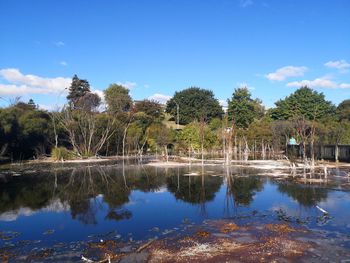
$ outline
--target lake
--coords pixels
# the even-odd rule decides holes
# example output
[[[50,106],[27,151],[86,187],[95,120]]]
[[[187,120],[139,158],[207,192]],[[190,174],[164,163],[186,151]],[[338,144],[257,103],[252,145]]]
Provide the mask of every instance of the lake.
[[[97,242],[108,239],[119,240],[123,242],[139,242],[153,238],[161,238],[183,230],[185,225],[199,225],[210,220],[232,219],[238,224],[287,222],[322,234],[326,239],[333,238],[338,246],[346,250],[350,249],[350,243],[348,239],[350,235],[350,192],[343,190],[335,185],[322,184],[314,185],[297,183],[290,180],[284,180],[259,175],[260,170],[234,166],[229,169],[221,165],[181,167],[156,167],[144,165],[130,164],[124,167],[120,163],[72,165],[30,166],[19,167],[12,170],[2,170],[0,180],[0,245],[3,256],[8,254],[8,258],[15,261],[26,260],[17,254],[26,255],[49,248],[52,254],[68,251],[77,251],[70,259],[79,261],[85,242]],[[317,206],[329,212],[327,216],[319,210]],[[34,257],[33,261],[40,260]]]

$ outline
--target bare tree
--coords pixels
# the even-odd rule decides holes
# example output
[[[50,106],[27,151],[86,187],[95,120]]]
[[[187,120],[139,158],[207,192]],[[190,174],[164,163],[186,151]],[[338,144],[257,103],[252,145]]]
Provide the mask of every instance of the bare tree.
[[[306,150],[306,144],[311,135],[312,131],[312,128],[309,121],[306,120],[305,117],[300,117],[295,120],[295,128],[297,133],[301,140],[302,146],[303,161],[306,163],[307,159]]]
[[[75,153],[80,157],[96,156],[103,147],[109,138],[114,134],[115,130],[113,127],[116,120],[114,116],[107,114],[98,114],[97,112],[84,110],[74,110],[70,107],[65,107],[62,111],[58,116],[60,124],[67,133],[70,142],[72,146]],[[104,127],[99,126],[99,118],[103,118]]]

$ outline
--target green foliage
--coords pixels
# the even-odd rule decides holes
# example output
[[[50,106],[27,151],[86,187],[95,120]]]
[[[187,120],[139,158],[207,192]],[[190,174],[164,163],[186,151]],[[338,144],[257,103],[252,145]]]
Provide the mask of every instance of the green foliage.
[[[234,122],[237,127],[246,129],[254,120],[259,118],[264,115],[264,109],[262,105],[261,106],[261,101],[257,99],[255,100],[251,99],[251,94],[248,89],[249,88],[243,87],[245,88],[236,88],[232,96],[231,100],[228,100],[228,114],[229,120]]]
[[[305,86],[298,89],[294,93],[287,97],[283,100],[280,100],[275,103],[276,107],[275,109],[271,110],[271,118],[278,120],[283,120],[292,119],[298,117],[302,117],[308,120],[319,120],[328,116],[334,115],[335,111],[335,107],[330,101],[326,101],[323,93],[319,93]]]
[[[142,144],[141,140],[144,134],[144,130],[136,122],[132,122],[134,123],[131,123],[129,127],[128,127],[126,140],[127,144],[129,147],[129,149],[137,149],[140,147],[138,147],[140,143]]]
[[[114,112],[123,112],[127,111],[131,108],[132,104],[132,100],[129,94],[129,90],[126,88],[120,85],[116,84],[112,84],[104,91],[105,97],[105,98],[108,108],[109,111]]]
[[[30,158],[46,153],[49,147],[49,141],[51,137],[51,122],[50,117],[47,112],[39,110],[31,105],[23,102],[18,102],[18,103],[10,107],[4,109],[0,109],[0,148],[7,144],[7,149],[8,155],[11,155],[15,159]]]
[[[177,103],[179,107],[179,124],[188,124],[195,120],[205,119],[207,122],[214,118],[221,118],[223,113],[222,107],[220,105],[217,99],[215,99],[212,91],[195,87],[192,87],[179,92],[175,92],[175,95],[168,102],[166,108],[166,112],[177,118]]]
[[[215,118],[211,120],[209,124],[209,126],[210,130],[215,131],[219,130],[220,129],[221,129],[223,124],[221,119],[217,118]]]
[[[253,121],[249,127],[249,128],[246,133],[247,137],[247,139],[251,141],[251,142],[256,141],[259,145],[262,140],[266,142],[271,142],[273,138],[273,136],[271,126],[271,120],[267,118],[263,118],[258,120],[257,119]]]
[[[348,99],[349,100],[345,100],[340,103],[337,108],[337,115],[340,120],[349,120],[350,122],[350,100]]]
[[[318,135],[319,139],[322,143],[323,144],[350,144],[350,122],[346,120],[340,121],[341,122],[334,120],[327,120],[321,123],[318,123]]]
[[[286,148],[288,143],[289,143],[289,139],[296,136],[296,133],[294,128],[294,124],[292,121],[288,120],[276,120],[270,123],[272,124],[270,125],[274,143],[277,148],[281,148],[284,149]]]
[[[181,130],[181,131],[179,135],[179,140],[186,146],[184,147],[189,147],[197,150],[200,149],[200,138],[199,131],[197,123],[191,123],[187,125]]]
[[[90,92],[90,85],[88,81],[83,79],[79,79],[77,75],[74,75],[72,79],[72,82],[69,88],[69,93],[67,97],[68,100],[70,104],[74,106],[80,98],[81,98],[85,95]]]
[[[218,139],[214,131],[210,129],[211,128],[207,125],[202,123],[196,122],[192,122],[184,127],[181,131],[179,135],[179,139],[182,144],[186,147],[186,151],[187,150],[189,146],[191,149],[197,150],[201,150],[202,141],[204,149],[210,149],[215,146],[218,141]]]
[[[136,113],[137,112],[143,112],[154,119],[155,120],[160,120],[164,119],[164,113],[161,104],[156,101],[145,99],[147,100],[137,101],[135,104]]]
[[[163,147],[173,142],[174,140],[174,135],[169,128],[167,128],[164,124],[160,123],[153,123],[148,129],[148,141],[153,140],[153,141],[157,146],[162,147]]]
[[[51,152],[51,156],[54,160],[59,161],[65,160],[69,160],[74,158],[74,153],[66,148],[64,147],[54,147]]]

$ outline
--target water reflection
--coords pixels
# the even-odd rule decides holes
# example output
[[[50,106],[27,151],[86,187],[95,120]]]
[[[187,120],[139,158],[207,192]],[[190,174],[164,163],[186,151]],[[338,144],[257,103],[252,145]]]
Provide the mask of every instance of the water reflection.
[[[38,174],[31,176],[14,177],[8,176],[0,185],[1,198],[0,209],[0,214],[4,214],[10,211],[19,211],[24,208],[35,211],[50,206],[54,200],[70,210],[71,217],[78,220],[84,224],[97,224],[96,215],[107,203],[108,209],[104,219],[111,220],[129,220],[133,215],[124,205],[129,203],[131,193],[136,190],[146,193],[151,192],[168,191],[177,199],[193,205],[199,205],[202,215],[206,214],[206,204],[214,200],[224,181],[225,195],[225,206],[226,212],[239,206],[249,206],[252,202],[256,193],[264,189],[264,179],[257,176],[250,176],[248,171],[232,169],[228,167],[217,169],[209,175],[202,167],[190,171],[184,168],[164,169],[135,165],[126,169],[116,166],[101,166],[78,168],[68,171],[55,171],[51,173]],[[284,193],[298,202],[301,206],[311,207],[327,199],[328,189],[309,186],[283,181],[276,182],[279,192]]]
[[[301,205],[305,207],[313,207],[317,205],[317,204],[326,200],[327,200],[328,195],[328,191],[327,189],[314,186],[310,185],[306,185],[284,182],[278,182],[278,189],[281,193],[285,193],[296,201]]]
[[[194,221],[200,222],[207,218],[215,218],[230,217],[245,209],[270,211],[273,205],[285,205],[294,209],[295,204],[307,208],[311,208],[318,204],[329,201],[329,189],[299,184],[286,181],[275,181],[254,174],[253,170],[220,166],[210,167],[195,167],[159,168],[140,165],[131,165],[125,166],[109,165],[101,166],[82,167],[71,169],[57,169],[50,172],[38,172],[32,175],[18,176],[4,175],[0,177],[0,224],[6,221],[14,223],[9,227],[14,228],[27,223],[34,214],[44,215],[49,212],[51,221],[60,222],[62,214],[67,215],[62,224],[67,228],[77,228],[77,224],[85,227],[75,231],[70,239],[76,238],[76,232],[94,229],[106,231],[117,228],[126,233],[134,231],[146,235],[152,227],[174,227],[182,222],[184,218],[190,217]],[[44,216],[35,220],[48,220]]]
[[[213,200],[215,197],[215,195],[219,190],[222,183],[222,178],[220,177],[207,176],[203,175],[195,176],[184,176],[172,175],[167,178],[167,188],[169,192],[173,193],[176,199],[184,201],[193,204],[199,204],[207,202]]]

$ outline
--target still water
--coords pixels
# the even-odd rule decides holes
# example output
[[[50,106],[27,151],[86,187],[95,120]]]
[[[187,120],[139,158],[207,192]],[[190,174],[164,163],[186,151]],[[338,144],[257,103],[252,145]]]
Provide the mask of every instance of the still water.
[[[81,165],[77,167],[55,166],[49,169],[22,168],[22,172],[15,173],[3,171],[0,180],[0,248],[8,247],[24,240],[34,242],[36,247],[54,246],[59,243],[69,243],[111,237],[123,240],[143,240],[175,231],[184,223],[199,224],[209,219],[233,218],[249,214],[265,214],[267,219],[248,219],[277,221],[283,219],[295,224],[300,224],[310,229],[350,235],[350,193],[324,184],[318,185],[302,184],[260,176],[257,170],[233,167],[229,170],[222,166],[188,167],[163,168],[133,164],[123,167],[119,164],[108,165]],[[324,218],[316,206],[321,207],[329,212],[330,217]],[[345,248],[350,245],[344,242]]]

